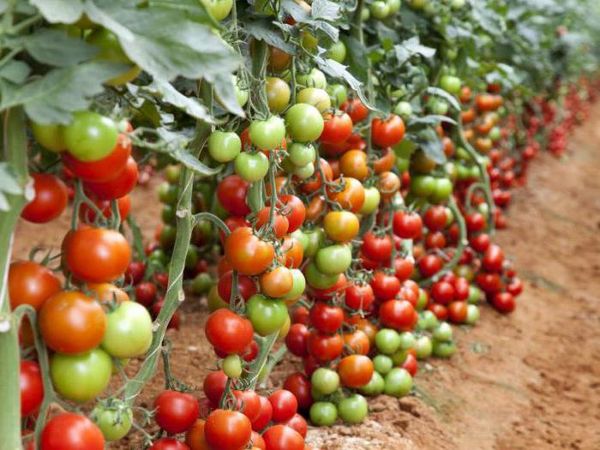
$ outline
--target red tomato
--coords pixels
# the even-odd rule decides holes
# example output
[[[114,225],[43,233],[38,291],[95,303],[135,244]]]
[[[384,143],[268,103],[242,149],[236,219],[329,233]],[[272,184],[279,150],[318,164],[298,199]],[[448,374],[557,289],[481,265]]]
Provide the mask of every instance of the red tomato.
[[[284,389],[280,389],[272,393],[268,398],[268,399],[272,406],[272,420],[275,422],[284,422],[292,418],[297,411],[298,407],[298,403],[296,398],[292,392]]]
[[[32,261],[17,261],[10,265],[8,276],[8,291],[11,308],[13,309],[22,304],[29,304],[37,310],[41,308],[46,300],[61,290],[61,281],[48,268]]]
[[[324,121],[324,128],[319,139],[323,142],[334,144],[339,144],[344,142],[349,138],[352,133],[353,123],[351,118],[346,112],[341,114],[334,114]]]
[[[116,177],[108,181],[102,182],[84,182],[84,186],[86,190],[92,193],[98,198],[102,200],[108,200],[117,199],[126,195],[133,190],[138,181],[138,165],[132,157],[129,157],[124,169],[120,171]]]
[[[126,196],[117,199],[117,205],[121,222],[125,220],[129,214],[131,207],[131,201],[129,195],[124,195]],[[79,217],[81,221],[93,224],[96,218],[96,212],[86,203],[81,203],[79,211]],[[112,206],[110,200],[94,200],[95,205],[96,205],[106,219],[110,219],[112,216]]]
[[[436,255],[429,254],[422,257],[418,262],[419,271],[423,277],[427,278],[432,276],[439,272],[442,268],[442,261],[440,257]]]
[[[382,324],[400,331],[411,331],[414,327],[418,319],[418,315],[411,303],[405,300],[388,300],[382,304],[379,310],[379,316]]]
[[[368,108],[357,98],[346,101],[340,107],[341,110],[347,112],[354,124],[366,119],[369,113]]]
[[[487,249],[482,259],[482,265],[484,269],[488,272],[501,272],[503,267],[504,259],[504,253],[500,246],[495,244],[491,244]]]
[[[393,230],[396,235],[403,239],[414,239],[419,237],[422,232],[422,220],[418,213],[414,212],[397,211],[394,215],[393,220]]]
[[[396,258],[394,262],[395,275],[400,281],[404,281],[409,279],[412,275],[414,270],[414,262],[408,259],[402,258]]]
[[[416,357],[412,353],[408,353],[404,362],[403,362],[401,367],[408,371],[411,375],[413,378],[416,374],[418,369],[418,362]]]
[[[469,241],[470,246],[478,253],[482,253],[487,250],[491,243],[490,236],[486,233],[482,233],[477,235],[470,238]]]
[[[227,381],[227,377],[223,371],[219,369],[219,371],[210,372],[205,378],[203,384],[203,390],[205,394],[209,400],[213,405],[218,405],[222,397],[225,387]]]
[[[253,430],[258,432],[264,429],[272,419],[273,408],[270,402],[267,398],[263,396],[259,396],[260,408],[259,414],[257,416],[252,422],[251,425]]]
[[[504,313],[509,313],[513,311],[516,307],[516,303],[513,295],[507,292],[502,292],[504,293],[499,293],[495,294],[492,300],[492,304],[499,312]]]
[[[455,291],[454,287],[451,283],[444,281],[440,281],[435,283],[431,287],[431,296],[435,302],[440,304],[447,305],[455,299]]]
[[[343,358],[338,365],[337,369],[342,385],[349,388],[359,388],[369,383],[373,375],[374,369],[373,363],[369,357],[362,355],[351,355]]]
[[[20,382],[21,416],[24,417],[36,412],[42,403],[44,394],[44,390],[40,367],[35,361],[21,361],[20,366]]]
[[[218,184],[216,192],[220,205],[229,213],[236,216],[245,216],[251,212],[246,202],[246,197],[250,184],[237,175],[230,175],[225,178]]]
[[[428,305],[428,310],[432,311],[434,313],[438,320],[443,321],[447,320],[448,318],[448,312],[447,308],[443,305],[434,303],[430,303],[432,304]]]
[[[274,255],[274,249],[272,244],[259,238],[253,234],[252,229],[248,227],[240,227],[232,232],[226,239],[224,249],[225,256],[234,270],[236,270],[245,275],[257,275],[265,271],[273,261]]]
[[[274,214],[273,227],[273,232],[277,238],[281,238],[288,233],[289,226],[289,222],[286,216],[281,214],[275,210]],[[266,227],[270,224],[270,216],[271,210],[270,206],[266,206],[257,213],[255,227],[258,231]]]
[[[316,331],[311,331],[308,338],[308,348],[309,354],[313,356],[318,360],[324,362],[332,361],[341,355],[343,350],[343,339],[339,334],[329,335],[320,333]]]
[[[306,209],[302,200],[298,196],[286,194],[279,197],[279,200],[283,206],[280,213],[284,216],[287,217],[289,226],[288,232],[291,233],[299,228],[303,223],[306,216]]]
[[[304,438],[305,438],[308,430],[308,426],[306,420],[299,414],[295,414],[294,416],[283,424],[295,430]]]
[[[373,143],[377,146],[383,148],[390,147],[396,145],[403,139],[405,132],[405,126],[403,120],[398,116],[392,113],[388,118],[384,119],[378,118],[373,119],[371,126],[371,134]]]
[[[309,332],[307,326],[301,323],[292,324],[288,333],[285,339],[286,345],[289,351],[294,355],[299,357],[303,357],[308,354],[307,345],[307,340]]]
[[[283,388],[293,393],[297,400],[299,409],[307,411],[313,402],[311,391],[311,382],[306,376],[299,372],[288,375],[283,385]]]
[[[190,447],[182,442],[172,438],[161,438],[153,443],[149,450],[190,450]]]
[[[382,271],[376,271],[370,283],[376,298],[380,300],[386,300],[393,299],[399,293],[401,286],[400,282],[394,275],[390,275]]]
[[[190,394],[178,392],[170,390],[165,390],[154,400],[154,408],[156,409],[155,420],[160,427],[168,433],[175,434],[184,432],[190,428],[198,418],[200,410],[198,401]]]
[[[392,253],[393,242],[390,236],[385,234],[381,236],[378,236],[371,232],[367,232],[363,237],[363,242],[361,248],[362,253],[368,258],[372,260],[386,263],[390,261]]]
[[[78,414],[70,413],[63,413],[54,417],[47,422],[43,430],[41,437],[41,450],[104,450],[105,441],[101,430],[90,420],[86,417]]]
[[[267,429],[263,435],[267,450],[304,450],[304,438],[294,429],[285,425],[276,425]]]
[[[24,208],[21,214],[22,218],[30,222],[37,223],[46,223],[60,216],[66,207],[68,202],[68,193],[66,185],[57,177],[50,174],[37,173],[32,175],[34,183],[35,195],[33,199]]]
[[[205,438],[207,443],[213,448],[221,450],[243,450],[250,441],[252,433],[251,421],[245,416],[241,412],[218,409],[210,414],[206,420],[205,425]]]
[[[261,406],[260,397],[255,391],[251,390],[247,390],[243,391],[235,390],[233,393],[237,400],[237,406],[238,410],[248,417],[251,422],[257,419],[261,412]]]
[[[355,310],[369,311],[375,299],[373,289],[370,284],[350,284],[345,291],[345,303],[348,308]]]
[[[205,332],[208,340],[215,348],[224,353],[229,354],[240,354],[249,346],[253,339],[253,327],[249,320],[242,317],[227,309],[219,309],[210,314],[205,326]]]
[[[310,316],[311,323],[316,330],[325,333],[334,333],[340,329],[343,323],[344,317],[344,313],[342,308],[337,306],[331,306],[323,302],[316,302],[311,309]]]
[[[250,277],[243,275],[237,275],[238,293],[244,300],[248,300],[253,295],[257,293],[257,288],[255,282]],[[232,289],[233,271],[229,271],[219,277],[218,284],[218,290],[219,296],[227,302],[229,302]]]
[[[454,323],[461,324],[459,323],[464,323],[467,317],[467,303],[463,301],[452,301],[448,306],[448,312],[449,320]]]

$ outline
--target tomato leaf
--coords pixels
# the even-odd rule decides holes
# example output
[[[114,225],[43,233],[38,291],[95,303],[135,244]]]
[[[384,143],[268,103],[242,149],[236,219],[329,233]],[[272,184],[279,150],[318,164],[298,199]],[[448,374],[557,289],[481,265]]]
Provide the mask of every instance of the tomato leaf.
[[[239,67],[240,61],[235,53],[208,25],[198,22],[198,17],[188,14],[185,9],[166,7],[152,3],[149,7],[139,8],[129,2],[118,2],[107,0],[86,1],[86,13],[93,21],[102,25],[116,34],[123,49],[129,58],[156,79],[171,80],[180,75],[191,79],[203,78],[211,82],[220,74],[233,72]]]
[[[26,50],[37,60],[45,64],[63,67],[79,63],[92,58],[98,53],[98,49],[91,45],[80,39],[69,36],[65,31],[54,29],[41,29],[30,35],[26,36],[21,41]]]
[[[211,176],[220,172],[224,166],[220,164],[217,168],[212,168],[207,166],[201,162],[193,155],[186,150],[186,149],[192,138],[190,133],[189,137],[184,134],[173,132],[163,127],[156,130],[165,144],[162,148],[155,149],[156,151],[170,155],[174,159],[198,174],[205,176]]]
[[[292,55],[296,53],[295,47],[291,44],[285,41],[281,32],[273,30],[270,26],[269,21],[262,19],[254,19],[246,24],[245,28],[246,32],[256,39],[263,41],[272,46],[276,47]]]
[[[407,128],[409,129],[417,127],[436,125],[442,122],[450,123],[451,124],[456,125],[456,121],[447,116],[441,115],[428,115],[420,117],[414,116],[409,119],[407,124]]]
[[[245,113],[239,104],[236,95],[236,88],[234,85],[234,77],[227,74],[221,74],[216,77],[213,83],[215,94],[220,104],[228,111],[240,117],[245,117]]]
[[[308,25],[315,30],[321,31],[334,41],[338,40],[339,34],[339,30],[329,22],[335,22],[340,16],[340,6],[328,0],[317,0],[313,1],[310,13],[296,3],[292,0],[283,0],[281,3],[281,9],[288,14],[298,23]]]
[[[83,1],[79,0],[30,0],[30,3],[36,6],[45,19],[52,23],[64,23],[68,24],[76,22],[80,18],[84,11]]]
[[[342,79],[356,92],[362,102],[370,109],[376,109],[366,97],[363,91],[363,84],[348,71],[346,66],[331,59],[321,57],[316,55],[315,60],[321,70],[330,76],[335,78]]]
[[[433,128],[427,128],[416,133],[411,133],[410,138],[420,146],[428,158],[439,164],[446,162],[446,157],[443,151],[443,147],[442,142],[437,133]]]
[[[23,190],[19,184],[15,175],[9,164],[5,162],[0,162],[0,211],[9,211],[10,206],[6,195],[19,195],[23,193]]]
[[[415,36],[400,43],[394,46],[394,49],[396,56],[399,65],[402,65],[408,61],[412,56],[419,55],[425,58],[430,58],[434,56],[436,52],[436,49],[422,45],[420,44],[419,37]]]
[[[210,123],[214,123],[214,121],[206,107],[199,102],[196,98],[186,96],[181,93],[169,82],[160,80],[156,80],[149,85],[142,88],[144,90],[158,97],[164,102],[176,107],[184,111],[191,116],[197,119]]]
[[[33,120],[40,123],[59,123],[66,124],[70,122],[72,112],[84,109],[88,106],[91,97],[103,91],[103,82],[117,75],[123,71],[123,65],[105,62],[93,61],[50,71],[43,77],[17,88],[9,88],[4,84],[0,85],[2,97],[0,104],[0,111],[18,105],[23,105],[28,116]]]
[[[10,82],[17,84],[22,84],[26,80],[30,73],[30,67],[25,63],[21,61],[12,60],[0,69],[0,78],[4,79]]]
[[[455,97],[441,88],[434,87],[430,87],[425,90],[426,93],[443,98],[445,100],[456,110],[460,110],[460,105]]]

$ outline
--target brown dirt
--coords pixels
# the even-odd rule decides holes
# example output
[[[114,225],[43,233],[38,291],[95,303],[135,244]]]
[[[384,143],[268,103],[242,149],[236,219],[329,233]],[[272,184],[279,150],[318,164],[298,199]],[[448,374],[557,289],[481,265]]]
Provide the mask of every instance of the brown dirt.
[[[371,414],[362,426],[340,426],[310,431],[308,441],[316,448],[332,450],[421,449],[509,450],[528,449],[600,449],[600,285],[600,176],[600,155],[596,149],[600,138],[600,105],[596,105],[588,122],[571,137],[568,158],[562,162],[544,154],[534,163],[527,188],[516,191],[509,219],[509,229],[496,237],[527,283],[515,314],[503,316],[483,307],[481,322],[474,328],[457,329],[459,352],[449,361],[435,361],[422,367],[416,379],[417,395],[398,400],[383,396],[370,400]],[[174,344],[172,359],[174,371],[186,383],[200,387],[204,375],[214,367],[214,359],[204,337],[202,325],[206,315],[205,301],[190,297],[184,306],[185,316],[181,331],[168,333]],[[16,243],[16,254],[23,256],[31,245],[40,244],[56,247],[67,219],[43,227],[21,224]],[[157,222],[159,207],[150,186],[136,193],[133,208],[148,236]],[[157,376],[145,389],[140,402],[147,405],[162,387],[162,376]],[[113,449],[140,449],[139,441],[134,438]],[[284,369],[276,370],[274,378],[281,380]]]

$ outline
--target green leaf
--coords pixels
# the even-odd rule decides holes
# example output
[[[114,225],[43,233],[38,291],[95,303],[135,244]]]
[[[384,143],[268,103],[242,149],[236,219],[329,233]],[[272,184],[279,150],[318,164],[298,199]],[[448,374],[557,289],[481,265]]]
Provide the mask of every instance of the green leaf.
[[[434,56],[436,52],[435,48],[431,48],[420,44],[418,36],[415,36],[400,43],[394,46],[394,49],[396,56],[399,65],[402,65],[408,61],[412,56],[419,55],[425,58],[430,58]]]
[[[442,115],[425,115],[427,116],[416,117],[412,117],[408,120],[407,127],[409,129],[417,127],[437,125],[441,122],[449,123],[455,125],[456,125],[456,121],[449,117]]]
[[[87,108],[91,97],[104,91],[101,83],[123,72],[124,67],[120,64],[96,61],[53,70],[49,72],[44,76],[16,89],[2,89],[2,100],[0,104],[0,111],[18,105],[23,105],[28,116],[33,120],[40,123],[57,123],[68,124],[71,119],[71,112]]]
[[[228,111],[240,117],[245,117],[245,113],[239,104],[236,95],[236,88],[234,85],[234,77],[233,77],[226,74],[217,76],[213,83],[215,95],[221,105]]]
[[[98,53],[98,48],[88,44],[83,40],[69,36],[65,31],[54,29],[39,29],[33,34],[23,38],[22,43],[27,51],[37,60],[46,64],[63,67],[79,63],[92,58]]]
[[[69,24],[75,22],[82,16],[84,9],[82,0],[30,0],[30,3],[36,6],[45,19],[52,23],[65,23]]]
[[[421,147],[427,157],[439,164],[446,162],[446,157],[443,151],[443,145],[436,131],[432,128],[428,128],[419,132],[415,135],[413,140]]]
[[[233,72],[240,66],[240,60],[235,53],[213,30],[210,26],[195,21],[198,17],[191,16],[184,10],[156,5],[145,8],[138,8],[130,2],[118,2],[107,0],[87,0],[86,5],[86,13],[93,21],[102,25],[117,35],[124,51],[130,59],[156,79],[171,80],[179,76],[194,79],[203,78],[211,82],[220,74]]]
[[[440,97],[447,101],[455,110],[460,110],[460,105],[455,97],[446,91],[440,88],[434,87],[428,87],[425,92],[432,95]]]
[[[174,159],[195,172],[200,175],[207,176],[211,176],[220,172],[224,166],[220,164],[217,168],[212,168],[207,166],[201,162],[194,156],[185,149],[191,140],[192,139],[182,134],[170,131],[165,128],[159,128],[157,131],[160,137],[165,141],[166,145],[164,149],[157,149],[157,151],[168,154]]]
[[[365,64],[368,58],[368,53],[365,45],[355,38],[350,36],[344,36],[342,39],[347,48],[347,54],[346,61],[348,64],[352,73],[360,80],[364,83],[367,81],[368,75],[367,64]]]
[[[336,4],[328,0],[317,0],[313,1],[310,13],[306,11],[293,0],[283,0],[281,3],[282,10],[291,16],[298,23],[308,25],[315,30],[319,30],[325,33],[334,41],[338,40],[339,34],[338,28],[329,23],[336,21],[340,16],[340,7]]]
[[[5,162],[0,162],[0,211],[9,211],[10,206],[6,195],[19,195],[23,193],[23,190],[19,184],[15,175],[9,164]]]
[[[186,96],[182,94],[169,82],[160,80],[156,80],[151,84],[142,88],[142,89],[159,97],[162,101],[174,106],[184,111],[191,116],[197,119],[210,123],[214,123],[214,121],[206,107],[199,102],[196,98]]]
[[[272,28],[269,21],[265,19],[256,19],[248,22],[245,28],[246,32],[256,39],[265,42],[271,46],[276,47],[292,55],[296,53],[295,47],[291,44],[285,41],[283,36],[280,31],[277,31]]]
[[[4,13],[7,10],[8,6],[8,1],[6,0],[0,0],[0,14]]]
[[[12,60],[0,69],[0,77],[6,80],[16,84],[22,84],[26,80],[29,75],[30,71],[30,67],[25,63],[21,61]]]
[[[340,16],[340,6],[337,4],[329,0],[314,0],[312,3],[311,14],[312,18],[316,20],[324,20],[332,22],[337,20]]]
[[[363,91],[363,84],[352,75],[347,69],[347,67],[331,59],[320,57],[322,56],[315,56],[315,61],[321,70],[333,78],[343,79],[357,94],[362,102],[370,109],[376,109],[374,105],[372,105],[366,97]]]

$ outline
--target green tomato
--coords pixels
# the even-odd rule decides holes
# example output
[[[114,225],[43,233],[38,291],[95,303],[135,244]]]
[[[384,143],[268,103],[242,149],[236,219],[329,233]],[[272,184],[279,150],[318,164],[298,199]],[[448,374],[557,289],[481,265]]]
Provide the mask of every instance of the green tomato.
[[[323,395],[328,395],[333,393],[339,389],[340,385],[340,378],[337,372],[333,370],[326,368],[322,367],[315,370],[311,376],[311,383],[313,388]]]
[[[397,351],[401,344],[401,339],[399,334],[395,330],[391,329],[382,329],[377,332],[375,339],[375,343],[377,348],[381,353],[389,355],[393,354]]]
[[[308,285],[316,289],[327,289],[335,285],[339,277],[339,273],[335,274],[324,274],[318,270],[314,262],[310,262],[305,269],[305,275]]]
[[[373,363],[375,371],[382,375],[386,375],[393,367],[394,364],[391,357],[381,354],[379,354],[373,358]]]
[[[34,137],[39,144],[46,149],[55,152],[60,152],[66,149],[63,133],[63,126],[56,124],[43,124],[32,122],[31,126]]]
[[[408,350],[406,350],[400,349],[392,355],[391,354],[391,359],[394,366],[401,366],[404,362],[406,359],[408,355]]]
[[[432,352],[432,343],[431,339],[427,336],[422,336],[417,339],[415,350],[417,359],[422,360],[427,358],[431,356]]]
[[[431,195],[435,191],[436,187],[436,180],[434,177],[427,175],[419,175],[411,177],[410,189],[410,193],[418,197],[427,197]]]
[[[232,9],[233,5],[233,0],[201,0],[211,16],[217,21],[221,21],[225,19],[230,13]]]
[[[272,150],[280,147],[281,146],[286,134],[285,123],[279,116],[273,116],[266,120],[252,122],[249,128],[249,137],[252,143],[260,149],[263,150]]]
[[[375,371],[372,376],[370,381],[365,385],[359,388],[359,391],[363,394],[369,396],[374,396],[383,393],[385,387],[385,383],[384,379],[381,374]]]
[[[381,199],[381,195],[378,189],[374,187],[369,187],[364,189],[365,195],[365,199],[363,204],[359,212],[361,214],[368,215],[374,213],[378,209]]]
[[[99,48],[99,52],[96,56],[97,59],[107,61],[124,64],[130,66],[126,70],[117,76],[107,81],[106,84],[118,86],[128,83],[137,77],[142,70],[130,60],[123,50],[117,35],[105,28],[98,28],[90,33],[86,38],[87,42]]]
[[[107,353],[116,358],[131,358],[144,355],[150,347],[153,335],[152,328],[152,319],[146,308],[142,305],[138,303],[130,301],[126,301],[119,304],[116,309],[107,315],[107,328],[102,343],[102,347]]]
[[[477,286],[471,285],[470,284],[469,290],[468,303],[473,304],[478,304],[481,300],[482,296],[482,292]]]
[[[452,181],[448,178],[436,178],[435,181],[435,186],[434,191],[430,194],[429,199],[434,203],[438,203],[444,201],[448,199],[452,193],[453,187]]]
[[[419,289],[419,296],[417,300],[417,304],[415,308],[418,310],[416,311],[422,311],[426,306],[428,302],[428,297],[427,292],[423,289]]]
[[[444,100],[440,99],[441,98],[431,97],[427,103],[429,110],[434,114],[439,115],[443,115],[447,114],[449,107],[448,103]]]
[[[305,165],[300,167],[294,167],[292,174],[299,178],[299,179],[304,180],[309,178],[314,174],[315,170],[315,168],[314,163],[309,163]]]
[[[408,394],[412,388],[413,384],[413,379],[409,372],[403,368],[393,368],[385,377],[385,384],[384,393],[397,398],[402,397]]]
[[[328,86],[326,90],[330,97],[331,103],[337,106],[342,104],[347,101],[348,96],[346,87],[341,84],[333,84]],[[316,107],[322,112],[323,112],[318,106]]]
[[[469,304],[467,307],[467,312],[466,323],[470,325],[473,325],[479,320],[480,316],[480,311],[478,306],[473,304]]]
[[[425,8],[428,4],[428,0],[408,0],[408,3],[412,9],[421,10]]]
[[[338,41],[333,43],[331,47],[327,50],[326,55],[329,58],[339,63],[343,63],[346,57],[347,51],[346,47],[343,41]]]
[[[305,29],[300,32],[301,38],[301,44],[304,49],[311,53],[315,53],[318,47],[319,41],[318,37],[306,29]]]
[[[214,280],[210,274],[205,272],[206,273],[198,273],[192,281],[191,288],[193,295],[203,295],[208,293],[211,288],[214,284]]]
[[[233,132],[215,131],[210,135],[208,142],[208,150],[211,157],[217,162],[224,163],[234,160],[240,153],[242,147],[241,140],[237,133]]]
[[[400,349],[405,350],[407,350],[413,348],[416,344],[416,339],[413,333],[409,332],[402,332],[400,335]]]
[[[377,0],[371,4],[370,9],[371,14],[375,19],[382,20],[388,17],[390,13],[390,7],[385,1],[381,0]]]
[[[249,90],[240,86],[238,78],[234,75],[232,75],[232,80],[235,91],[235,96],[239,106],[243,107],[247,103],[249,99]]]
[[[455,10],[457,10],[463,8],[465,5],[465,0],[451,0],[450,3],[451,8]]]
[[[433,355],[440,358],[449,358],[455,353],[457,349],[455,343],[452,341],[441,341],[433,340]]]
[[[409,102],[405,101],[401,101],[396,105],[394,109],[394,113],[398,115],[403,119],[407,119],[411,117],[413,113],[413,109],[411,104]]]
[[[497,125],[490,130],[488,137],[494,141],[498,141],[501,137],[501,131],[499,127]]]
[[[167,204],[165,204],[162,209],[161,214],[161,218],[164,223],[170,224],[174,224],[176,220],[176,211],[174,206]]]
[[[324,247],[318,250],[315,257],[315,263],[318,270],[322,273],[328,275],[336,275],[345,272],[350,266],[352,262],[352,252],[350,247],[346,245],[329,245],[331,246]]]
[[[324,230],[320,227],[305,231],[304,234],[307,240],[307,243],[304,247],[304,257],[313,257],[322,245],[325,239],[325,235]]]
[[[114,399],[110,406],[100,405],[95,407],[90,416],[100,429],[104,437],[108,441],[117,441],[126,436],[132,427],[133,417],[133,413],[130,407],[123,402]]]
[[[292,288],[284,297],[280,298],[285,301],[292,301],[297,299],[304,293],[306,286],[306,281],[303,273],[298,269],[291,269],[292,276],[293,280]]]
[[[311,87],[323,89],[327,88],[327,81],[324,73],[320,69],[313,68],[307,73],[297,75],[296,80],[299,86],[306,87]]]
[[[94,112],[88,111],[79,111],[74,114],[72,122],[64,128],[63,134],[65,143],[68,150],[75,158],[81,161],[90,162],[99,160],[111,153],[117,143],[118,133],[117,124],[111,119]]]
[[[269,161],[265,154],[259,151],[255,153],[242,152],[235,158],[234,165],[235,172],[244,180],[250,182],[255,182],[264,178],[268,172],[269,168]]]
[[[199,255],[197,247],[194,245],[190,245],[187,252],[185,262],[185,268],[189,270],[190,270],[194,269],[197,264],[199,259]]]
[[[461,79],[455,76],[447,75],[443,75],[440,80],[440,87],[444,90],[452,94],[457,94],[460,92],[462,81],[461,83]]]
[[[329,94],[325,90],[320,88],[309,87],[300,90],[296,97],[296,103],[300,103],[307,104],[311,105],[318,109],[320,113],[324,113],[331,108],[331,99]]]
[[[410,164],[410,159],[401,158],[397,157],[395,161],[395,165],[398,171],[401,173],[406,171],[409,170]]]
[[[291,107],[286,113],[285,122],[287,130],[292,140],[304,143],[314,141],[320,136],[324,128],[324,121],[320,111],[315,107],[308,104],[298,103]]]
[[[159,248],[160,249],[155,249],[148,257],[149,263],[158,265],[158,266],[162,267],[166,266],[169,262],[169,257],[163,250]]]
[[[441,322],[437,328],[433,330],[432,337],[433,335],[434,340],[439,341],[449,341],[452,339],[453,333],[451,325],[446,322]]]
[[[181,174],[181,166],[177,164],[171,164],[166,167],[165,166],[164,173],[165,177],[168,183],[175,185],[178,184]]]
[[[387,0],[387,2],[389,9],[389,14],[391,15],[396,13],[400,10],[401,4],[401,0]]]
[[[320,401],[313,404],[310,409],[309,415],[312,423],[317,426],[329,426],[333,425],[336,421],[338,415],[336,406],[330,402],[324,402]]]
[[[314,146],[310,144],[305,144],[293,143],[288,147],[289,160],[296,166],[302,167],[314,162],[316,157],[316,151]]]
[[[280,78],[274,77],[266,77],[266,89],[269,109],[273,113],[279,113],[285,110],[289,104],[291,96],[290,86],[286,82]]]
[[[105,390],[109,383],[112,372],[112,362],[110,356],[104,351],[98,348],[86,353],[74,355],[70,355],[55,353],[52,357],[50,363],[50,373],[54,387],[59,394],[66,399],[80,403],[84,403],[97,397]]]
[[[282,300],[269,299],[263,295],[259,294],[255,294],[247,301],[246,308],[246,313],[253,326],[255,332],[262,336],[267,336],[281,329],[281,328],[289,317],[286,304]]]
[[[339,416],[345,423],[356,424],[362,422],[368,414],[368,404],[366,399],[361,394],[355,394],[343,399],[337,405]]]
[[[293,232],[292,232],[290,236],[299,242],[302,246],[304,253],[306,255],[306,251],[309,244],[309,239],[306,233],[300,229],[298,229]]]
[[[163,249],[171,249],[174,244],[176,236],[176,227],[172,225],[165,224],[160,232],[159,241],[160,244]]]
[[[242,375],[243,368],[242,363],[240,356],[236,354],[233,354],[226,357],[223,361],[223,370],[226,375],[230,378],[237,379]]]
[[[466,180],[470,178],[471,178],[471,172],[469,168],[463,164],[459,163],[458,163],[454,166],[456,166],[456,179],[459,180]]]
[[[158,195],[161,202],[166,204],[173,205],[176,203],[178,195],[178,186],[174,185],[167,182],[164,182],[159,185],[158,190]]]

